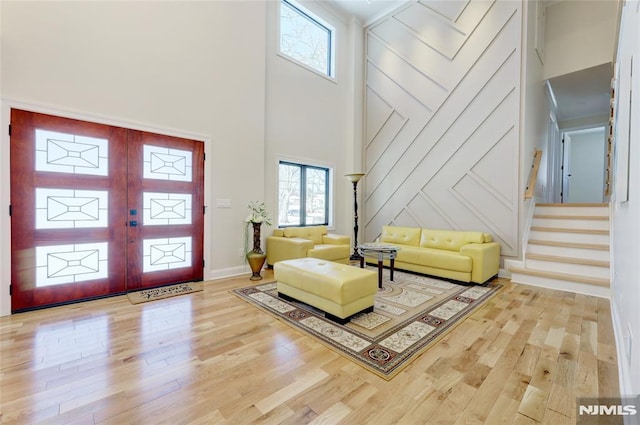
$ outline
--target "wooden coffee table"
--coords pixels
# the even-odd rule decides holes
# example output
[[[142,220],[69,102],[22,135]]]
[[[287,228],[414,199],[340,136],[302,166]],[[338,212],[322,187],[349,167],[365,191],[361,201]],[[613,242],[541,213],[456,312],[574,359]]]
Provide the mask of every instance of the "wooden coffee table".
[[[364,257],[376,257],[378,262],[378,287],[382,289],[382,279],[383,261],[388,258],[390,265],[390,280],[394,281],[394,264],[397,253],[400,248],[394,245],[382,243],[366,243],[358,246],[358,252],[361,256],[360,261],[360,267],[364,269]]]

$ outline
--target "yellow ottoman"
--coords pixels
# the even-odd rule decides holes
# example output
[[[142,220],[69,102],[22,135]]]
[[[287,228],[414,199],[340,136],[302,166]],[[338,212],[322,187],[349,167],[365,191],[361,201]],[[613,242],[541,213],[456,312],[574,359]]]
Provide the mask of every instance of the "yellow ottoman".
[[[326,317],[340,323],[346,323],[354,315],[361,312],[368,312],[373,311],[375,296],[378,289],[376,272],[344,264],[309,257],[304,258],[280,261],[274,264],[274,275],[277,282],[278,295],[283,298],[288,298],[300,301],[317,308],[327,313]]]

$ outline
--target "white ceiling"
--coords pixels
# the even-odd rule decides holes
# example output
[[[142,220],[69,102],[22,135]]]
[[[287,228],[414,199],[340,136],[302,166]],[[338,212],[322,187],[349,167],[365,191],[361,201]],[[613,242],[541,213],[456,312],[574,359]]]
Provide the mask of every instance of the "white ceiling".
[[[611,62],[605,64],[549,79],[552,88],[557,101],[557,121],[564,121],[581,118],[608,115],[611,93],[611,80],[613,72]]]
[[[379,17],[391,11],[400,5],[406,2],[408,0],[326,0],[324,1],[338,11],[350,16],[355,16],[362,22],[366,24]]]

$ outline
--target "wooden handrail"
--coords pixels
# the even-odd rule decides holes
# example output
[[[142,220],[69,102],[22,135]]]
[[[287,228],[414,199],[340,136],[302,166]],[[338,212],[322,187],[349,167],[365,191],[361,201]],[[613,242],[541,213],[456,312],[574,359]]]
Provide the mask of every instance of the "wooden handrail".
[[[525,190],[525,199],[532,198],[534,194],[538,171],[539,169],[542,156],[542,150],[536,150],[534,153],[534,157],[532,167],[527,186]]]

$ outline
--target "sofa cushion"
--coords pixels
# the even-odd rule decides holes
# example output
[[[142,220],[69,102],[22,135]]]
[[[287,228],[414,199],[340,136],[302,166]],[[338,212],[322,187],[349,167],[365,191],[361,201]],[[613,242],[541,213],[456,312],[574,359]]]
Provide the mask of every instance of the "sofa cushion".
[[[445,230],[440,230],[422,229],[420,244],[421,247],[454,251],[458,252],[462,246],[472,243],[481,243],[485,242],[485,234],[481,232]]]
[[[472,271],[473,263],[471,258],[452,251],[432,248],[425,248],[406,246],[401,246],[395,261],[420,265],[424,266],[469,273]]]
[[[421,228],[390,226],[383,226],[381,238],[381,242],[395,244],[399,244],[418,247],[420,240]]]
[[[315,245],[323,243],[323,235],[327,234],[326,226],[311,226],[307,227],[290,227],[284,229],[284,237],[294,237],[306,239],[313,241]]]

